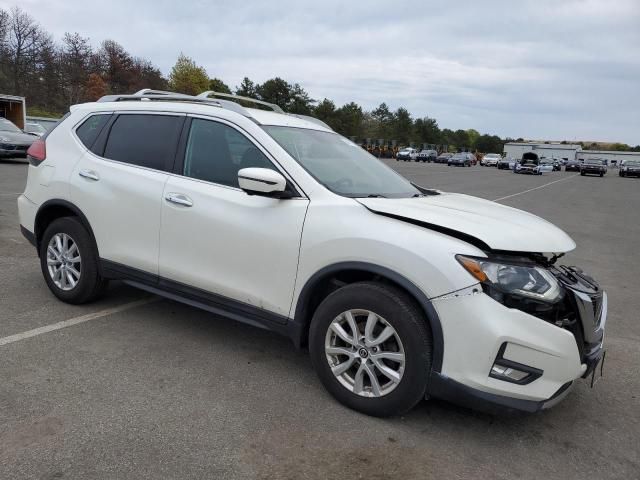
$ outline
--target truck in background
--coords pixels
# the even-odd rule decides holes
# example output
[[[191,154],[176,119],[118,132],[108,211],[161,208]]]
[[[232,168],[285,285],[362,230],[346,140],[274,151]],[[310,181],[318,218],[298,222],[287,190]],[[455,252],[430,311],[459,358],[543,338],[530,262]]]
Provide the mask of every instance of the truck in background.
[[[20,129],[24,130],[26,123],[26,105],[24,97],[0,94],[0,117],[4,118],[10,121]]]

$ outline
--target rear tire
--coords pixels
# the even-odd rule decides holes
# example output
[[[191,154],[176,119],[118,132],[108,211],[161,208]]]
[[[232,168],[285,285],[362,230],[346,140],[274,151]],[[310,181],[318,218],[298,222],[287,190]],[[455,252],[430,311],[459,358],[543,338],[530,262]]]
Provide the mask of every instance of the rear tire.
[[[55,296],[66,303],[77,304],[87,303],[96,299],[105,289],[107,281],[101,277],[98,267],[98,255],[92,239],[87,230],[76,217],[63,217],[55,220],[47,227],[40,241],[40,262],[42,272],[48,287]]]
[[[353,409],[369,415],[383,417],[404,414],[425,397],[428,375],[431,367],[432,337],[423,313],[411,298],[397,288],[374,282],[362,282],[345,286],[331,293],[319,306],[314,314],[310,327],[309,346],[313,366],[325,388],[340,402]],[[384,336],[387,340],[376,344]],[[371,331],[367,330],[371,321]]]

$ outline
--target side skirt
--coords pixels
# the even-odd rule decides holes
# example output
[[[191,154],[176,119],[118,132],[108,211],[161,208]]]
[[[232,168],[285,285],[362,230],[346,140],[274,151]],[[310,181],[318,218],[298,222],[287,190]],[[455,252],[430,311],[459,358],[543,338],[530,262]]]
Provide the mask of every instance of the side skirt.
[[[295,343],[301,332],[299,324],[292,319],[263,309],[203,290],[117,263],[100,258],[101,273],[105,278],[122,280],[126,284],[172,300],[180,302],[239,322],[275,332],[288,337]]]

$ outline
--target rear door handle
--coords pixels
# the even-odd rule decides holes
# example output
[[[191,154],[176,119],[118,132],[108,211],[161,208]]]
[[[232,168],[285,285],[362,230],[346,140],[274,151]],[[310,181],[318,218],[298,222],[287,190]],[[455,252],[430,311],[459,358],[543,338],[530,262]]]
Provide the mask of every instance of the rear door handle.
[[[95,181],[99,181],[99,176],[95,171],[91,170],[80,170],[79,172],[79,176]]]
[[[176,193],[170,193],[166,195],[165,200],[172,203],[186,207],[190,207],[194,205],[192,201],[187,195]]]

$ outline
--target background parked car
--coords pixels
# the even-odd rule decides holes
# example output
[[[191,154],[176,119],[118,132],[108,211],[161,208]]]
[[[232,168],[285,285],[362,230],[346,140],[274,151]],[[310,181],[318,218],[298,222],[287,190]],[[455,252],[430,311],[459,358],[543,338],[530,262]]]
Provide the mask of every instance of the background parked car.
[[[537,173],[540,174],[548,172],[552,172],[556,170],[554,161],[549,159],[540,160],[537,170]]]
[[[514,159],[510,158],[503,158],[498,162],[497,167],[499,169],[506,169],[513,170],[515,166],[516,162]]]
[[[448,163],[447,161],[448,166],[460,166],[465,167],[467,166],[472,167],[472,159],[476,159],[474,155],[467,153],[458,153],[449,158]]]
[[[640,161],[631,160],[627,160],[619,169],[619,176],[624,177],[632,177],[630,176],[640,177]]]
[[[542,173],[537,170],[540,162],[537,154],[532,152],[525,152],[522,157],[515,165],[514,169],[514,173],[531,174],[537,175]]]
[[[581,162],[577,160],[570,160],[566,162],[565,167],[565,171],[580,171]]]
[[[607,169],[606,163],[603,159],[592,158],[584,161],[580,168],[580,175],[584,176],[588,174],[596,174],[602,177],[606,173]]]
[[[481,164],[483,166],[497,166],[502,157],[500,154],[490,153],[488,153],[482,157]]]
[[[441,163],[445,164],[449,162],[448,161],[453,155],[452,153],[444,152],[436,157],[435,162],[436,163]]]
[[[416,159],[417,157],[417,150],[413,148],[404,148],[397,153],[396,157],[397,161],[403,160],[404,161],[411,161]]]
[[[37,137],[41,137],[47,133],[47,129],[41,125],[37,123],[33,122],[26,122],[24,131],[27,133],[33,134],[39,136]]]
[[[435,160],[437,156],[437,152],[434,150],[430,150],[426,149],[419,152],[416,157],[416,161],[429,162],[435,161]]]
[[[10,121],[4,118],[0,118],[0,158],[26,158],[26,153],[31,144],[39,137],[34,134],[26,133],[21,130],[14,124]]]

